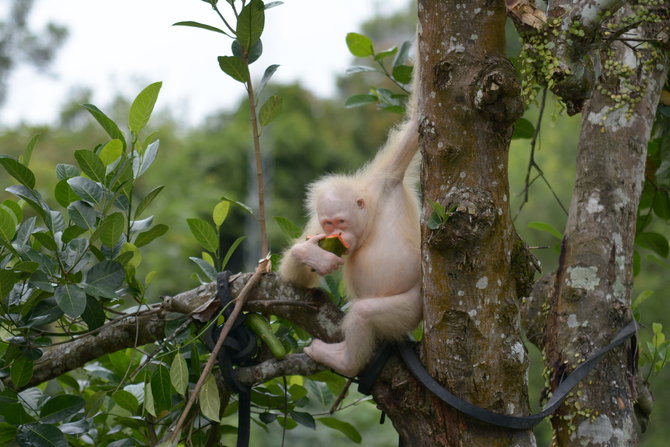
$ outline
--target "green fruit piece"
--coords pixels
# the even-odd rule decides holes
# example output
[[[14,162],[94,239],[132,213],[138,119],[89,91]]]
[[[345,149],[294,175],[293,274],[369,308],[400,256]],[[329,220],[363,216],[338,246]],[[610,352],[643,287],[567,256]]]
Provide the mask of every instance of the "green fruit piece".
[[[341,238],[341,233],[339,234],[327,236],[319,241],[318,244],[322,249],[330,252],[336,255],[341,257],[345,253],[349,247],[342,237]]]
[[[268,347],[274,357],[280,360],[284,358],[287,354],[285,348],[278,338],[274,335],[268,322],[262,315],[254,313],[246,313],[244,322]]]

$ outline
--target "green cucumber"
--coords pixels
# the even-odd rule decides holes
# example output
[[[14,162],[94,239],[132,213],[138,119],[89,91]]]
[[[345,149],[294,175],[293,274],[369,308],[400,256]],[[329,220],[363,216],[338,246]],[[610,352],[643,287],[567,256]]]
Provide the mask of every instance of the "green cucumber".
[[[254,313],[246,313],[244,323],[267,345],[274,357],[280,360],[284,358],[287,354],[283,345],[278,338],[274,335],[268,322],[262,315]]]

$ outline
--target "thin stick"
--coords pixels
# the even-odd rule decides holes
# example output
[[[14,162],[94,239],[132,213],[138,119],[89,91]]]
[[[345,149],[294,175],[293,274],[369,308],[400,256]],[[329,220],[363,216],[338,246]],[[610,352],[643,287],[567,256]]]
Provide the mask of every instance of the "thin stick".
[[[234,308],[230,316],[225,323],[217,342],[196,384],[176,425],[170,438],[170,442],[174,443],[179,436],[188,413],[195,402],[206,379],[213,369],[214,364],[227,336],[240,313],[252,289],[260,279],[261,274],[265,272],[270,258],[266,258],[261,260],[255,272],[238,295]]]

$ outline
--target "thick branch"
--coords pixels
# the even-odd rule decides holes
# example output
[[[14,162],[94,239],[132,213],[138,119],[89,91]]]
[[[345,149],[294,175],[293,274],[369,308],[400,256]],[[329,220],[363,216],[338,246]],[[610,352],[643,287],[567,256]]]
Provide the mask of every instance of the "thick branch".
[[[80,367],[102,356],[122,349],[139,346],[163,339],[167,312],[175,312],[189,315],[197,311],[202,311],[209,306],[219,306],[215,300],[216,290],[216,283],[209,283],[171,297],[165,297],[163,303],[156,305],[154,310],[140,315],[129,315],[107,325],[97,333],[81,337],[69,342],[47,348],[41,358],[36,362],[32,379],[23,388],[34,386]],[[298,287],[281,281],[273,274],[265,274],[250,297],[256,307],[261,302],[269,302],[269,306],[263,306],[265,312],[290,320],[315,336],[328,341],[335,341],[340,339],[339,323],[342,317],[342,313],[321,290]],[[304,361],[283,363],[272,367],[282,369],[286,374],[291,373],[301,374],[306,367],[315,368],[316,364],[310,365]],[[233,296],[237,296],[252,274],[239,274],[232,278],[231,289]],[[262,369],[253,374],[254,382],[263,381],[263,371],[272,371],[272,368]],[[297,368],[293,373],[292,367]]]

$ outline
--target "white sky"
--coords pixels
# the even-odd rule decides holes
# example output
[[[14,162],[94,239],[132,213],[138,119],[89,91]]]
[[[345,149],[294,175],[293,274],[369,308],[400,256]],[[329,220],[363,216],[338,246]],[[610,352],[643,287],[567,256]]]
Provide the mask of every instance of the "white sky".
[[[10,125],[22,122],[34,124],[49,123],[56,119],[61,106],[75,87],[92,87],[93,94],[92,102],[103,109],[118,92],[130,100],[145,86],[154,81],[164,81],[157,109],[172,108],[173,115],[187,124],[195,124],[210,112],[235,105],[244,92],[242,85],[229,79],[218,67],[216,56],[230,54],[230,40],[220,34],[193,28],[171,26],[174,22],[192,20],[222,27],[221,23],[208,5],[200,0],[38,0],[35,5],[30,22],[40,30],[49,20],[63,25],[69,29],[69,36],[47,76],[25,66],[14,72],[10,79],[8,100],[0,110],[0,125]],[[258,79],[269,64],[281,64],[273,79],[288,83],[297,79],[320,96],[333,94],[335,76],[343,73],[351,61],[345,42],[346,32],[360,31],[360,24],[376,12],[391,12],[406,6],[409,0],[283,0],[284,4],[266,12],[263,55],[252,67],[252,74]],[[225,0],[220,0],[220,10],[228,8]]]

